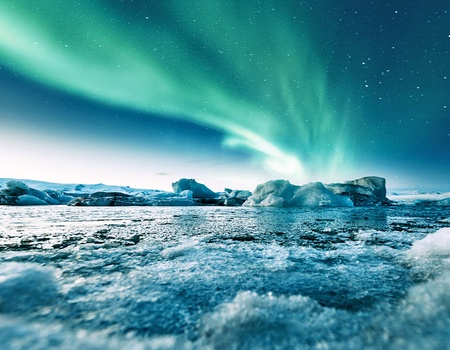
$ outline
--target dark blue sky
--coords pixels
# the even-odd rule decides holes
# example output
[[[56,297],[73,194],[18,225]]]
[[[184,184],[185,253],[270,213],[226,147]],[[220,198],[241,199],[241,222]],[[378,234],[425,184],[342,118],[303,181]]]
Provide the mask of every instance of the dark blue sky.
[[[6,0],[0,4],[0,22],[5,29],[0,35],[0,117],[1,177],[16,177],[65,182],[101,182],[152,188],[170,189],[170,183],[181,177],[194,177],[220,191],[224,186],[253,189],[258,183],[275,178],[286,178],[297,184],[313,181],[333,182],[368,175],[386,176],[390,187],[450,188],[450,71],[448,60],[450,49],[450,4],[443,0],[428,3],[419,1],[247,1],[120,1],[22,1]]]

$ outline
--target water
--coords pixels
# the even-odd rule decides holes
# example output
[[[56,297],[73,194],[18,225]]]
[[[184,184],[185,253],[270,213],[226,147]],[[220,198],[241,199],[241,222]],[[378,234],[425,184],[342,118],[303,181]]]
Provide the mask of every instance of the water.
[[[274,208],[180,207],[0,207],[0,338],[4,349],[332,349],[450,349],[450,208],[425,207],[282,209]]]

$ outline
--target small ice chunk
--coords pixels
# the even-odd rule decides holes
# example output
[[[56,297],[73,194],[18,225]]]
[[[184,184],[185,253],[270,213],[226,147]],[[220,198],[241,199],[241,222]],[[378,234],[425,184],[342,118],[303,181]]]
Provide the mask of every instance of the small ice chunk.
[[[436,232],[427,236],[424,238],[415,242],[409,251],[408,256],[413,259],[434,258],[450,258],[450,227],[440,229]]]

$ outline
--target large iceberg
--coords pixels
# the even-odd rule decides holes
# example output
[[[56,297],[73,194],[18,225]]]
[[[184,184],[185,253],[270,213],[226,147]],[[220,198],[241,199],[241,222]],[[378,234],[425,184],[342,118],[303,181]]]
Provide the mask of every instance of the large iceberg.
[[[325,185],[320,182],[310,183],[302,186],[292,185],[288,180],[272,180],[257,186],[254,192],[243,205],[248,206],[277,207],[318,207],[322,206],[335,207],[345,207],[375,205],[387,205],[391,203],[386,197],[385,179],[378,177],[366,177],[355,180],[348,181],[342,184],[335,184]]]
[[[243,205],[248,206],[279,207],[316,207],[321,206],[344,207],[352,207],[353,203],[349,197],[335,194],[329,190],[320,182],[311,183],[303,186],[292,185],[288,180],[272,180],[257,186],[256,189]]]
[[[370,177],[365,177],[354,180],[348,181],[342,184],[338,183],[326,185],[326,188],[336,194],[342,196],[346,196],[351,199],[355,206],[387,205],[391,204],[390,200],[386,196],[386,181],[383,177],[369,176]]]

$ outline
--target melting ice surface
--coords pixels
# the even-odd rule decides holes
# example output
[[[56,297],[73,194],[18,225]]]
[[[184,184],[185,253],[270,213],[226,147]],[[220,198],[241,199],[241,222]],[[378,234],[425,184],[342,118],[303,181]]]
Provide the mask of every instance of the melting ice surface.
[[[4,349],[272,349],[445,349],[450,347],[450,209],[446,207],[330,208],[306,209],[196,207],[80,207],[0,207],[0,338]]]

